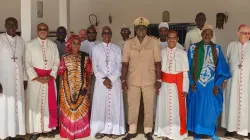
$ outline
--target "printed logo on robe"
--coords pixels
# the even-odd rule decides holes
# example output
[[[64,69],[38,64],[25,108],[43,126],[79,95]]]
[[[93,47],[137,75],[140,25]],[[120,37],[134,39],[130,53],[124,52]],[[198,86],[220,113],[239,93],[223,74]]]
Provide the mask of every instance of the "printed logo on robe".
[[[214,73],[215,75],[214,70],[214,65],[209,64],[205,64],[207,65],[203,66],[199,80],[199,83],[205,87],[207,84],[208,83],[212,80],[214,79]]]
[[[190,48],[191,58],[193,59],[194,52],[196,45],[192,45]]]

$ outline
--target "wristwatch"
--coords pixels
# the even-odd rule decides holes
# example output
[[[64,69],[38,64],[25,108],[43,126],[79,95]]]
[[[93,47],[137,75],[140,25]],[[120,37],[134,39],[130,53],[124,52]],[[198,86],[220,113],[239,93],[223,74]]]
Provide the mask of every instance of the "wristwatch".
[[[157,79],[158,82],[162,82],[162,80],[161,79]]]

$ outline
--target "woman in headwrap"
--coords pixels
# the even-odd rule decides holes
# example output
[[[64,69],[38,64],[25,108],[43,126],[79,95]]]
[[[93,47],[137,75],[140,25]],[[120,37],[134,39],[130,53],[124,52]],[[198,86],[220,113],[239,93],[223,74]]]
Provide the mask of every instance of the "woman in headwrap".
[[[71,36],[66,43],[66,50],[67,54],[62,57],[60,65],[58,71],[58,75],[60,75],[60,88],[59,92],[60,100],[60,137],[65,138],[72,140],[89,136],[90,134],[90,129],[89,122],[90,118],[89,100],[89,96],[91,84],[92,67],[90,59],[87,53],[79,51],[80,47],[81,41],[79,37],[75,35],[71,35]]]

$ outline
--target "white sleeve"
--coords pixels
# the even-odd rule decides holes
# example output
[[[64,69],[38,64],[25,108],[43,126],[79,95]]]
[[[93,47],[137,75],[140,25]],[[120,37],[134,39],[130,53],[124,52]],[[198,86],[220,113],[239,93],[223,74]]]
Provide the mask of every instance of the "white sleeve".
[[[25,55],[25,64],[26,72],[28,76],[29,79],[32,80],[37,77],[38,77],[38,76],[34,69],[32,62],[32,53],[29,48],[32,47],[32,43],[28,43],[26,48]]]
[[[115,60],[116,62],[116,68],[115,69],[108,77],[112,82],[113,84],[121,75],[122,61],[121,49],[119,47],[119,54],[117,56],[119,57],[114,59],[117,59]]]
[[[185,53],[183,64],[183,71],[184,69],[183,76],[183,92],[187,92],[188,94],[189,86],[189,75],[188,77],[189,65],[188,60],[187,53]]]
[[[93,71],[95,76],[98,81],[102,82],[105,80],[102,78],[107,77],[106,75],[99,70],[98,61],[99,63],[98,54],[98,50],[94,48],[93,47],[92,54],[92,65]]]
[[[184,47],[187,52],[191,44],[190,32],[189,31],[186,35],[184,46]]]
[[[50,74],[52,76],[56,79],[57,75],[57,71],[60,63],[59,53],[57,47],[55,46],[57,45],[53,43],[54,47],[54,51],[53,58],[54,59],[53,62],[52,70]]]

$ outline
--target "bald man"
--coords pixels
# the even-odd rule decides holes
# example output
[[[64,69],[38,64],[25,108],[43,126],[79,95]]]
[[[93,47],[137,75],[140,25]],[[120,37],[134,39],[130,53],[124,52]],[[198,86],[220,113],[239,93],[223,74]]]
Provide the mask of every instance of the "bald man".
[[[87,39],[87,33],[86,29],[80,29],[79,31],[79,35],[78,35],[82,42],[83,41]]]
[[[112,43],[111,44],[112,32],[109,26],[104,26],[102,32],[103,42],[95,46],[94,47],[92,53],[92,63],[94,74],[96,78],[93,97],[90,126],[91,128],[91,136],[95,136],[96,140],[102,138],[106,135],[111,135],[112,138],[115,139],[124,134],[125,132],[124,106],[123,105],[123,95],[121,85],[121,78],[120,80],[121,72],[121,68],[122,56],[120,47]]]

